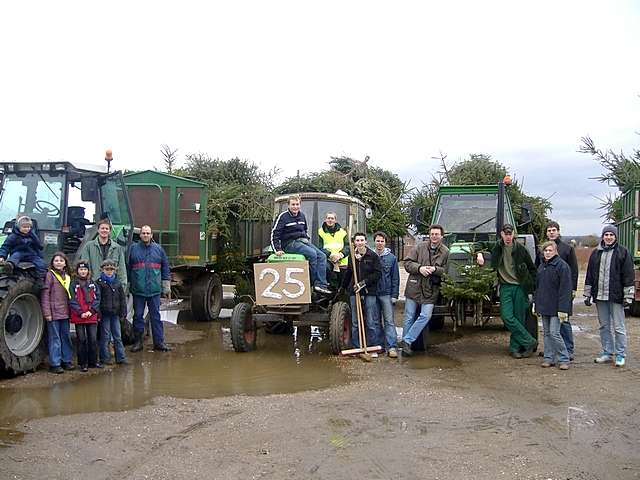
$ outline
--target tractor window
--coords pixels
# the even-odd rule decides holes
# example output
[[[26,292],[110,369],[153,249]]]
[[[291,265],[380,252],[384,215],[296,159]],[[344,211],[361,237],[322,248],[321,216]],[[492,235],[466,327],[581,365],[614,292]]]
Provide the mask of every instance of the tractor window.
[[[112,175],[106,179],[105,183],[100,188],[100,196],[103,218],[109,218],[111,222],[114,226],[119,225],[130,227],[132,224],[129,212],[129,208],[127,194],[122,179],[120,175]]]
[[[495,232],[496,225],[497,203],[497,194],[466,194],[464,195],[448,195],[440,197],[440,202],[434,222],[443,226],[446,232],[455,233],[464,233],[468,232],[483,233]]]
[[[36,220],[40,230],[60,230],[62,218],[61,207],[63,197],[64,175],[54,175],[47,173],[26,173],[28,174],[5,175],[0,202],[0,222],[4,223],[13,219],[19,214],[27,215]]]

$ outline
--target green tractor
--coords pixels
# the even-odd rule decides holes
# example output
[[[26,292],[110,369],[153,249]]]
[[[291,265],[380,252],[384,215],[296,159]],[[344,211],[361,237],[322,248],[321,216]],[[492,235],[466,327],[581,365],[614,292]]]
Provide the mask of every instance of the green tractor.
[[[3,226],[0,245],[11,231],[17,216],[26,215],[32,218],[35,230],[44,248],[44,257],[47,264],[56,251],[63,251],[73,261],[77,252],[96,234],[94,226],[97,219],[109,218],[113,225],[112,235],[117,242],[126,248],[132,242],[133,224],[126,190],[121,172],[110,172],[108,167],[85,166],[61,161],[42,162],[0,162],[0,221]],[[40,306],[36,272],[33,263],[22,262],[10,273],[0,273],[0,369],[16,374],[35,370],[46,357],[45,325]]]

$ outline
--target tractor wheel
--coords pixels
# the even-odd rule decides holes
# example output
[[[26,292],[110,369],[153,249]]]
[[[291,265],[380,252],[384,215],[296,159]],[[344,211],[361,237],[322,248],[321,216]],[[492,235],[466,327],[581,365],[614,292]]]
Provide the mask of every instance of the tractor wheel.
[[[237,352],[248,352],[254,350],[256,346],[257,329],[252,313],[252,305],[248,303],[244,302],[236,305],[232,312],[230,324],[231,336],[234,349]]]
[[[332,307],[330,315],[329,333],[331,344],[332,353],[336,355],[340,353],[343,350],[349,348],[351,341],[351,310],[349,304],[342,301],[337,301]]]
[[[0,368],[16,374],[35,370],[43,361],[46,355],[45,324],[41,309],[37,291],[32,280],[24,278],[18,279],[11,277],[0,278]]]
[[[207,273],[197,278],[193,286],[191,294],[191,311],[194,319],[201,321],[212,321],[218,318],[222,305],[223,294],[221,281],[219,276],[215,273]]]

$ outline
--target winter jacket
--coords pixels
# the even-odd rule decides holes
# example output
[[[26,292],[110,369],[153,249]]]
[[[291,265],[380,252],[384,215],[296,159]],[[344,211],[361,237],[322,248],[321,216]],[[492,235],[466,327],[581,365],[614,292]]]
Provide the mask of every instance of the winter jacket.
[[[95,282],[91,280],[85,281],[76,278],[71,282],[70,287],[71,298],[69,302],[70,312],[70,318],[72,323],[83,324],[90,324],[97,323],[100,304],[100,292]],[[92,316],[85,318],[81,318],[81,314],[86,312],[91,312]]]
[[[567,263],[570,268],[572,277],[572,290],[576,292],[578,282],[579,270],[575,250],[572,246],[564,242],[559,237],[555,241],[557,246],[558,256]],[[535,262],[535,266],[538,267],[543,261],[543,257],[542,252],[538,251]]]
[[[101,278],[96,281],[100,291],[100,312],[102,315],[106,314],[118,316],[120,318],[125,318],[127,315],[127,298],[123,287],[118,278],[116,278],[110,283]]]
[[[514,263],[514,268],[519,284],[527,294],[533,293],[535,286],[535,281],[536,269],[529,253],[525,247],[516,241],[513,242],[512,259]],[[491,267],[497,272],[502,262],[504,242],[500,241],[495,244],[492,250],[491,263]]]
[[[377,289],[382,270],[380,259],[376,253],[368,247],[365,253],[358,261],[356,258],[356,273],[358,282],[365,281],[365,288],[360,291],[361,295],[377,295]],[[354,295],[353,270],[351,256],[348,261],[348,265],[343,278],[342,287],[349,292],[350,295]]]
[[[442,275],[445,273],[449,255],[449,250],[444,244],[440,243],[432,253],[430,246],[430,241],[426,241],[419,244],[405,257],[404,262],[405,270],[410,274],[405,288],[405,297],[415,301],[419,304],[435,304],[438,300]],[[426,277],[419,272],[420,266],[431,266],[435,267],[435,271],[430,275]]]
[[[271,233],[271,245],[274,251],[283,251],[287,244],[292,241],[300,238],[309,239],[307,232],[308,230],[306,217],[301,210],[294,217],[288,209],[279,214],[273,225]]]
[[[35,231],[32,228],[26,235],[20,232],[17,225],[13,226],[12,233],[8,235],[0,249],[0,257],[6,259],[11,255],[15,253],[20,253],[23,258],[29,258],[30,256],[44,258],[42,253],[43,247]]]
[[[41,292],[41,306],[44,317],[54,320],[70,319],[69,304],[69,295],[64,287],[51,271],[47,271],[44,281],[44,286]]]
[[[93,280],[97,280],[101,274],[101,265],[104,260],[109,259],[113,260],[117,266],[117,275],[125,290],[128,282],[127,271],[127,267],[125,257],[125,248],[115,242],[112,238],[105,258],[97,236],[95,239],[87,243],[80,252],[76,255],[75,259],[80,259],[87,260],[89,263]]]
[[[349,251],[349,241],[347,232],[337,223],[331,228],[324,222],[318,230],[319,242],[319,248],[326,254],[327,258],[333,253],[343,253],[343,258],[339,261],[339,266],[346,266],[348,263]]]
[[[129,267],[130,273],[129,277],[131,293],[136,296],[149,297],[156,296],[162,292],[162,280],[170,280],[170,270],[167,256],[161,246],[154,242],[147,244],[141,241],[132,246],[129,255]]]
[[[382,268],[382,273],[378,283],[377,296],[389,296],[396,299],[399,297],[399,285],[400,281],[399,274],[399,268],[397,259],[390,249],[385,247],[381,254],[379,256]]]
[[[537,270],[536,279],[535,302],[535,309],[537,314],[547,316],[557,316],[558,312],[569,313],[572,302],[572,287],[571,270],[568,264],[556,254],[553,258],[546,262],[543,260]]]
[[[623,304],[624,298],[633,299],[634,295],[634,279],[635,275],[633,263],[633,260],[627,249],[616,242],[612,249],[612,255],[609,273],[609,278],[604,280],[608,282],[609,294],[608,300],[616,303]],[[584,296],[597,299],[598,295],[598,290],[601,258],[605,250],[605,248],[602,241],[599,246],[593,251],[589,259],[585,281]]]

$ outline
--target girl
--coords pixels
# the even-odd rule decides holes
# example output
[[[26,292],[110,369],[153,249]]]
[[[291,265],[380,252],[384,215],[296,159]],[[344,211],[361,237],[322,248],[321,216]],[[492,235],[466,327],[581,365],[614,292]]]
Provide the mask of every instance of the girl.
[[[70,284],[70,304],[71,321],[76,327],[78,363],[82,372],[87,372],[89,367],[94,368],[103,368],[97,360],[97,327],[100,302],[100,293],[95,283],[91,280],[89,264],[84,260],[80,260],[76,266],[76,277]]]
[[[56,252],[51,261],[44,282],[44,287],[41,294],[41,308],[47,324],[48,335],[49,371],[53,373],[60,374],[67,370],[75,370],[72,361],[72,349],[70,335],[69,310],[70,287],[70,278],[68,270],[68,260],[65,254],[61,252]]]
[[[536,279],[535,301],[533,307],[533,312],[542,318],[544,334],[544,360],[541,366],[547,368],[558,362],[560,370],[568,370],[570,358],[565,344],[560,334],[560,324],[567,320],[572,300],[572,287],[571,272],[568,264],[558,256],[556,242],[548,241],[542,245],[543,261],[538,267]]]

